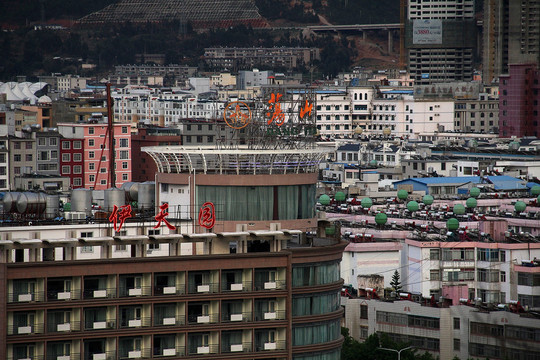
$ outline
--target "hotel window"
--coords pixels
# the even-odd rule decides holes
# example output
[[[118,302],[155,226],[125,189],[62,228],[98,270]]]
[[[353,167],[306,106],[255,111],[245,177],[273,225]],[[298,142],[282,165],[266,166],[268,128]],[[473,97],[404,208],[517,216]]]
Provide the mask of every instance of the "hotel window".
[[[74,178],[73,183],[74,186],[82,186],[82,179],[80,178]]]
[[[78,162],[82,161],[82,154],[78,153],[74,154],[73,155],[73,161]]]
[[[82,147],[82,142],[80,141],[74,141],[73,145],[73,149],[81,149]]]
[[[89,139],[88,141],[88,145],[91,147],[95,146],[95,142],[94,139]]]
[[[70,162],[71,160],[71,155],[69,153],[66,153],[62,154],[62,161],[65,162]]]
[[[95,128],[93,127],[89,127],[89,134],[91,134],[91,135],[95,133]]]

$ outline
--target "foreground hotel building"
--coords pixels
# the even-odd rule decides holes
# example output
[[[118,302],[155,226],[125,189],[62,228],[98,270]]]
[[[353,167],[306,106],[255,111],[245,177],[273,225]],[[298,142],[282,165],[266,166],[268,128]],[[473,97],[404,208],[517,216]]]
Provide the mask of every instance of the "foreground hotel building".
[[[12,360],[195,359],[338,360],[341,346],[340,321],[343,315],[339,295],[342,284],[339,267],[345,242],[324,236],[325,226],[318,227],[315,212],[315,191],[318,163],[325,154],[316,149],[302,150],[195,149],[157,147],[144,149],[156,160],[159,172],[156,178],[156,206],[168,201],[170,208],[166,219],[177,229],[156,222],[153,215],[125,223],[118,233],[109,222],[86,224],[15,226],[1,228],[0,256],[0,358]],[[215,206],[215,225],[210,229],[199,226],[198,212],[209,201]]]

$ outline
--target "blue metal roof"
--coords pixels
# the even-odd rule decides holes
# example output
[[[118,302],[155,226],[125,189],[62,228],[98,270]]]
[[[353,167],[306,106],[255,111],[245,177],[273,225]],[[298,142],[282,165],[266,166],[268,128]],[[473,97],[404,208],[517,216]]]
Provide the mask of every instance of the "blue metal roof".
[[[507,190],[526,189],[528,186],[524,185],[522,180],[510,176],[504,175],[500,176],[487,176],[489,182],[493,184],[495,190]]]

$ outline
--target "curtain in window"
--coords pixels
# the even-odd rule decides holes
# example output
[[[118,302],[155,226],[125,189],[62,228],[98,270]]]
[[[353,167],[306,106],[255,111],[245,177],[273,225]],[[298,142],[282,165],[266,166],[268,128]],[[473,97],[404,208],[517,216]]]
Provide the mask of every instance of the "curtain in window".
[[[278,186],[278,217],[280,220],[297,219],[298,217],[298,206],[299,190],[297,186],[292,185],[290,186]]]
[[[216,220],[224,220],[228,221],[235,220],[265,220],[272,219],[273,209],[273,187],[269,186],[255,186],[251,187],[245,186],[197,186],[197,205],[199,209],[205,202],[211,202],[214,204],[216,213]]]

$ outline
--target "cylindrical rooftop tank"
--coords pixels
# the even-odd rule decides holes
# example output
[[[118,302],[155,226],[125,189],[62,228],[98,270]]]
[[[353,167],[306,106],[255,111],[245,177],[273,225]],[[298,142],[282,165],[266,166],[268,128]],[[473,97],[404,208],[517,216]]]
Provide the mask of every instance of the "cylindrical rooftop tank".
[[[155,204],[155,182],[148,181],[139,184],[138,205],[139,210],[143,209],[148,210],[153,208]]]
[[[47,219],[53,219],[59,215],[59,195],[47,195],[46,200],[46,208],[45,215]]]
[[[22,192],[17,199],[17,211],[22,214],[35,214],[39,215],[42,214],[46,207],[46,195],[41,193],[25,192]]]
[[[121,189],[115,188],[109,188],[111,189],[106,189],[104,192],[104,210],[107,211],[112,211],[115,204],[119,209],[122,205],[126,205],[125,197],[125,191]]]
[[[138,199],[139,183],[133,182],[127,182],[123,184],[122,183],[121,189],[125,190],[127,199],[130,202],[134,201],[138,201]]]
[[[74,189],[71,194],[71,212],[85,212],[87,216],[92,214],[92,191],[87,189]]]
[[[19,192],[6,192],[3,199],[3,204],[4,212],[6,213],[10,213],[17,212],[17,199],[21,193]]]

